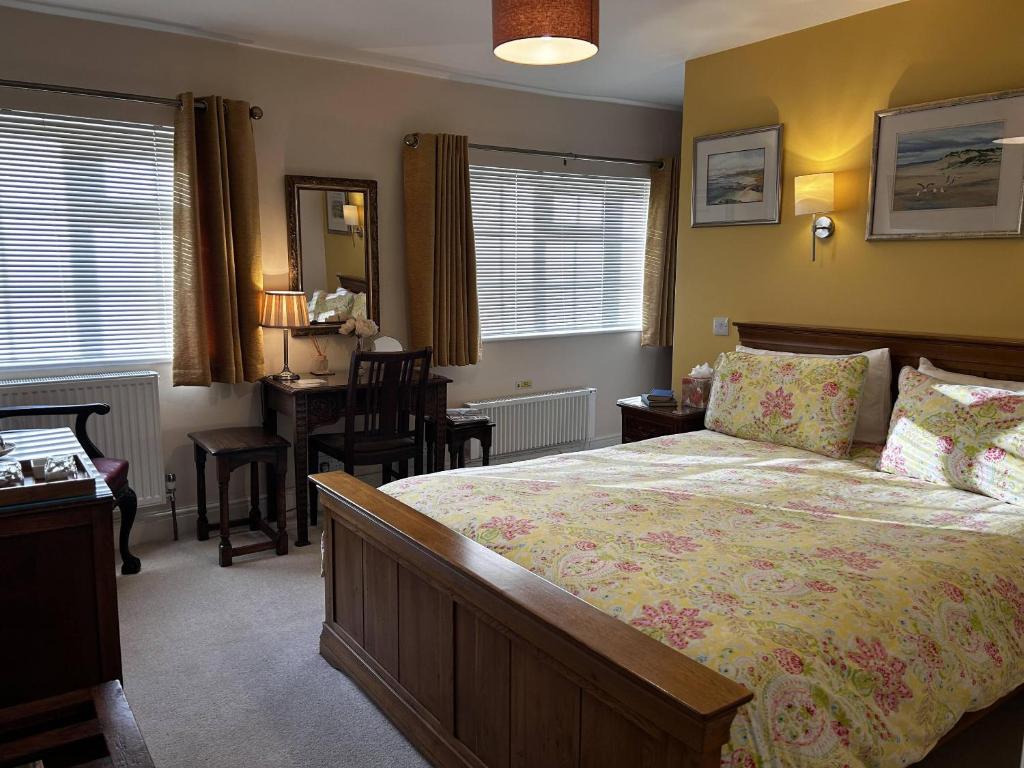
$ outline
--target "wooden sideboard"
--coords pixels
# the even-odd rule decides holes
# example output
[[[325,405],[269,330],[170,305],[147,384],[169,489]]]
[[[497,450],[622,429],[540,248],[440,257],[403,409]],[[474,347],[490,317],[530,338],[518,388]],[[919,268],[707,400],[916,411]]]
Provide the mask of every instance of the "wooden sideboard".
[[[90,496],[0,508],[0,656],[4,664],[3,681],[0,685],[0,707],[7,707],[122,678],[112,519],[113,497],[100,475],[95,473],[96,491]],[[19,459],[76,452],[89,471],[96,472],[70,428],[38,430],[10,430],[3,433],[5,439],[17,447],[11,457]]]

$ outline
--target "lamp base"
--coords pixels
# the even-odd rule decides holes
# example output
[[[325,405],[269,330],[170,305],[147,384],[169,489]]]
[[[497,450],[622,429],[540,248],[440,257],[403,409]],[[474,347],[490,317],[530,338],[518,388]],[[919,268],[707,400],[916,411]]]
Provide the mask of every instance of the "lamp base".
[[[831,217],[822,215],[815,217],[812,223],[812,262],[816,261],[816,244],[818,240],[823,240],[827,239],[833,235],[835,230],[835,224]]]
[[[272,379],[286,381],[293,381],[301,378],[299,374],[293,372],[288,369],[285,369],[279,373],[271,375]]]
[[[820,216],[815,218],[812,227],[814,236],[819,239],[826,239],[832,236],[835,230],[835,224],[831,217],[827,216]]]

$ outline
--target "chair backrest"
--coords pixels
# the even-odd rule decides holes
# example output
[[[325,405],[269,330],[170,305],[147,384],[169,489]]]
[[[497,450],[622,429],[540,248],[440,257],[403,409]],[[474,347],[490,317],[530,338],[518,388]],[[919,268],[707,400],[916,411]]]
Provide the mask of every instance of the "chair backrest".
[[[401,352],[374,352],[358,351],[352,354],[346,403],[345,438],[347,450],[359,439],[413,438],[420,444],[423,438],[425,401],[432,351],[429,347],[421,350]],[[362,416],[361,421],[357,423],[357,416]]]

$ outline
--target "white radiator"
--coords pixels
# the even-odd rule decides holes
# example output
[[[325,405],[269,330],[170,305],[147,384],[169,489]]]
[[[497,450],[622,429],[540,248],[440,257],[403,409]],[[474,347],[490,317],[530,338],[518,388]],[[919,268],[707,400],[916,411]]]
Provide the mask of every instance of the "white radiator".
[[[495,423],[492,448],[492,455],[508,454],[591,440],[595,437],[596,419],[596,388],[585,387],[558,391],[503,397],[466,403],[467,407],[478,408]],[[475,455],[477,442],[472,441]]]
[[[89,436],[105,455],[129,460],[129,482],[137,494],[140,508],[163,503],[164,499],[163,463],[158,390],[158,374],[152,370],[127,372],[34,378],[0,381],[0,406],[39,404],[57,405],[102,402],[112,406],[109,415],[91,415],[86,425]],[[4,429],[74,426],[74,417],[47,416],[5,419],[0,425]]]

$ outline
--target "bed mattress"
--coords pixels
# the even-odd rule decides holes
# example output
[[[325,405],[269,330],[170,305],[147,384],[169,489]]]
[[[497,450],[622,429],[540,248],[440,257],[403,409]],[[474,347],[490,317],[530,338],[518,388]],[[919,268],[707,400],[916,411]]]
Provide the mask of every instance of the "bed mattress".
[[[1024,682],[1024,509],[970,493],[874,471],[878,450],[859,446],[850,460],[831,459],[801,450],[745,440],[705,431],[506,465],[466,469],[405,479],[382,487],[383,491],[537,574],[588,603],[746,686],[755,697],[735,718],[722,764],[731,768],[758,766],[904,766],[921,759],[965,712],[985,708]]]

